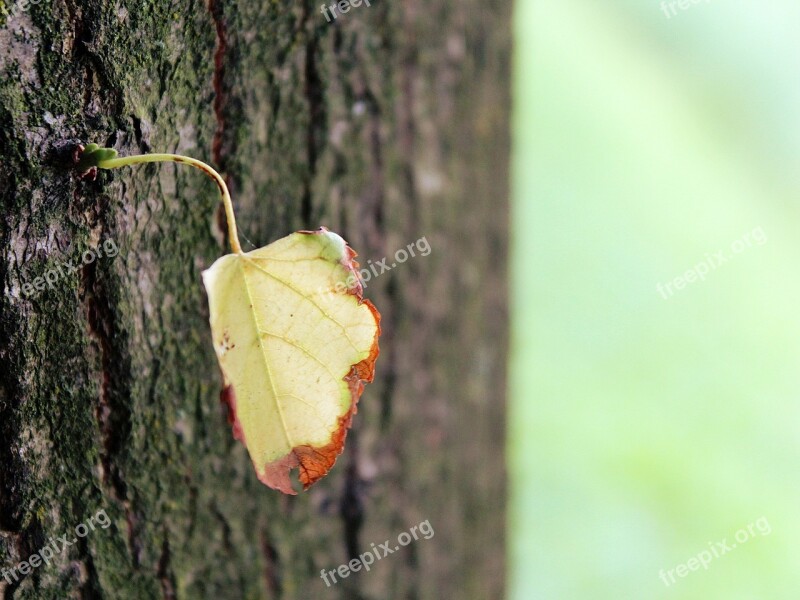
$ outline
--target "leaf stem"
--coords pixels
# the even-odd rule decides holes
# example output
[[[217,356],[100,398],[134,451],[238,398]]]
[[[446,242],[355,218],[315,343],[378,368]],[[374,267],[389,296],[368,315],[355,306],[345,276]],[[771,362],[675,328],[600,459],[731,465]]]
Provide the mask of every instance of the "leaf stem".
[[[232,201],[227,185],[221,175],[209,165],[199,160],[182,155],[165,153],[128,156],[129,157],[116,157],[116,152],[110,149],[100,148],[95,145],[89,145],[84,151],[79,164],[86,167],[95,166],[102,169],[111,169],[138,164],[162,162],[172,162],[190,165],[202,171],[216,182],[221,193],[227,220],[229,241],[232,251],[236,254],[244,254],[239,241]]]

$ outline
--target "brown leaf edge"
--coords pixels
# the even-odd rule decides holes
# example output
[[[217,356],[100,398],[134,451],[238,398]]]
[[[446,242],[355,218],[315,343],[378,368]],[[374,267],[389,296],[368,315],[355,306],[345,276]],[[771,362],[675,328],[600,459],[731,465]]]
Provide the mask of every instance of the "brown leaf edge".
[[[339,418],[337,428],[332,435],[329,443],[319,448],[306,444],[295,447],[284,457],[265,465],[263,474],[256,470],[259,480],[269,487],[290,495],[296,495],[296,491],[292,488],[289,474],[292,469],[299,467],[299,479],[305,490],[328,473],[343,450],[348,431],[352,424],[353,415],[357,413],[357,405],[366,383],[370,383],[374,380],[375,364],[380,352],[378,343],[381,332],[380,322],[381,316],[377,309],[370,301],[363,298],[363,292],[359,272],[359,264],[355,259],[357,253],[346,243],[346,255],[342,261],[342,265],[355,276],[356,284],[345,292],[355,296],[360,304],[365,304],[371,312],[376,322],[377,328],[369,356],[358,363],[351,366],[351,371],[343,378],[348,384],[351,394],[351,405],[347,413]],[[228,421],[232,427],[234,438],[246,445],[243,431],[236,412],[236,399],[232,384],[222,389],[221,400],[228,407]],[[298,231],[297,233],[309,235],[321,235],[328,231],[324,226],[315,231]]]

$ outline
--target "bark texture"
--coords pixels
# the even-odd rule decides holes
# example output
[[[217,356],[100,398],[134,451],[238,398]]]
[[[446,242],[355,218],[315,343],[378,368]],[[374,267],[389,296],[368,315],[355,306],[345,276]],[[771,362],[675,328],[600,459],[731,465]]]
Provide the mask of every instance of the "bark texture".
[[[0,595],[6,598],[167,598],[376,599],[502,598],[504,574],[504,429],[510,5],[506,0],[372,0],[328,23],[316,3],[208,0],[42,0],[38,3],[0,1],[0,281],[4,290],[0,319],[0,566]],[[247,250],[297,230],[325,225],[350,241],[362,260],[397,265],[367,283],[366,293],[383,313],[382,351],[374,384],[365,392],[343,455],[329,476],[299,497],[286,497],[259,484],[243,446],[234,441],[219,399],[220,377],[213,352],[199,272],[226,250],[216,187],[198,172],[171,164],[103,172],[94,183],[77,181],[64,162],[77,141],[113,146],[123,154],[169,150],[205,159],[227,175]],[[398,535],[427,520],[435,534],[412,543],[327,588],[319,570],[330,570]],[[18,564],[64,534],[77,541],[25,575]],[[394,253],[424,237],[432,251],[399,264]],[[78,539],[74,531],[102,509],[111,521]],[[29,296],[23,287],[48,274],[53,284]]]

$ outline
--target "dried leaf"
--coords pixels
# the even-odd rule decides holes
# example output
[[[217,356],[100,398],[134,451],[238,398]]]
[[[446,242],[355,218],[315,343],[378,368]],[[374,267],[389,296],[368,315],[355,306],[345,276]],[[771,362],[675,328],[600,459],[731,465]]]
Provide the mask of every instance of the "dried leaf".
[[[380,314],[368,300],[363,300],[355,254],[341,237],[322,228],[313,232],[300,231],[252,252],[222,256],[202,276],[208,294],[213,341],[225,381],[224,399],[228,404],[235,437],[245,443],[260,481],[287,494],[295,494],[288,473],[299,466],[299,479],[305,490],[328,472],[343,449],[345,438],[365,382],[372,382],[378,351]]]

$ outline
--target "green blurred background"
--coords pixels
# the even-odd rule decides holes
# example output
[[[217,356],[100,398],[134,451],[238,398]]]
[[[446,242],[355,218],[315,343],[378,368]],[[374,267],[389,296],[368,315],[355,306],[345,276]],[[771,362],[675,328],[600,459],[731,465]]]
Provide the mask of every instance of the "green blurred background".
[[[667,19],[658,0],[517,0],[515,22],[513,309],[509,459],[511,467],[510,550],[510,599],[586,599],[797,600],[800,594],[800,233],[800,2],[790,1],[703,0]],[[657,290],[721,251],[728,261],[669,294]],[[724,542],[731,550],[681,578],[675,568]],[[758,522],[745,543],[736,543],[736,533]]]

